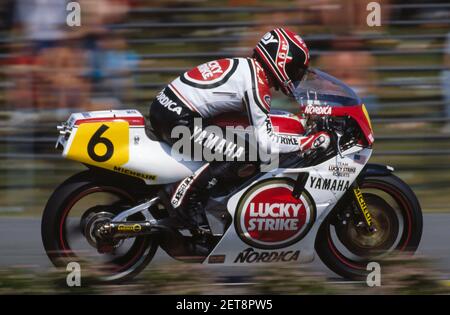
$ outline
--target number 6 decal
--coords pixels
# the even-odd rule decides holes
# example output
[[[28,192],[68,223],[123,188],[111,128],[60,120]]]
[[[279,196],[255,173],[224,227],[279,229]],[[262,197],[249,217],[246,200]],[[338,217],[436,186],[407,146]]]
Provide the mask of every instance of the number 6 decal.
[[[77,129],[67,154],[67,158],[82,162],[87,164],[109,169],[114,169],[114,167],[122,165],[128,162],[129,158],[129,124],[125,121],[115,121],[111,122],[105,122],[83,123]]]
[[[103,123],[98,130],[93,135],[88,143],[87,147],[87,151],[89,156],[93,161],[100,162],[105,162],[109,160],[113,156],[114,152],[114,146],[112,142],[108,139],[104,137],[101,137],[104,132],[110,128]],[[98,144],[102,144],[106,146],[106,151],[103,155],[99,155],[95,152],[95,148]]]

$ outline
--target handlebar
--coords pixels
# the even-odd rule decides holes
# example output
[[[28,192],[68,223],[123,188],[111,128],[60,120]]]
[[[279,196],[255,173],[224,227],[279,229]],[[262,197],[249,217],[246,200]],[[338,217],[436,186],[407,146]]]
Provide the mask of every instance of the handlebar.
[[[337,118],[332,116],[325,116],[317,117],[314,122],[315,124],[313,127],[314,132],[324,131],[328,133],[331,138],[331,142],[330,146],[334,149],[333,151],[337,153],[342,158],[341,138],[344,138],[344,143],[348,143],[347,142],[357,138],[357,134],[355,134],[354,124],[351,123],[352,120],[351,117],[341,117]]]

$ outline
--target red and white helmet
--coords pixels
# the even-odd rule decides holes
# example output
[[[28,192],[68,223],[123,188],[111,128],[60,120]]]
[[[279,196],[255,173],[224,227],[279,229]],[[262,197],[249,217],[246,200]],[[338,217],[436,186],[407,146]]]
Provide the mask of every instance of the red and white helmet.
[[[276,28],[263,36],[257,45],[254,51],[259,58],[258,59],[262,62],[265,69],[269,70],[277,81],[280,88],[284,94],[291,96],[295,88],[304,75],[309,63],[309,51],[303,39],[298,35],[285,28]]]

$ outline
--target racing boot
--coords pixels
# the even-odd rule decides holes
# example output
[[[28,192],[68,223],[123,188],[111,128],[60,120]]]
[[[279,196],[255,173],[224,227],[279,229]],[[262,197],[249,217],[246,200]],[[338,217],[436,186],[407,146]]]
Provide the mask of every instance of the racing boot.
[[[191,228],[198,228],[207,224],[206,216],[203,208],[204,204],[208,197],[207,187],[208,183],[212,181],[212,176],[209,164],[205,164],[191,176],[187,177],[174,187],[172,186],[167,187],[164,191],[164,195],[162,199],[165,204],[169,204],[170,209]]]

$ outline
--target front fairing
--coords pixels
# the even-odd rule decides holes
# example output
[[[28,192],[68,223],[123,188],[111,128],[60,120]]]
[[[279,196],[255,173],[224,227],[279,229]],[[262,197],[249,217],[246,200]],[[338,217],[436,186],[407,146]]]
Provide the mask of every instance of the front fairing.
[[[297,102],[302,106],[312,105],[319,102],[323,105],[324,104],[334,107],[351,106],[360,105],[362,102],[356,93],[348,86],[341,81],[326,73],[314,68],[309,68],[302,80],[297,85],[293,94]]]
[[[352,117],[359,125],[368,143],[372,144],[374,140],[372,128],[369,115],[364,105],[356,93],[347,85],[341,81],[330,75],[317,69],[310,68],[302,80],[297,84],[293,94],[294,98],[300,106],[302,114],[311,114],[337,116],[343,117],[348,116]]]

